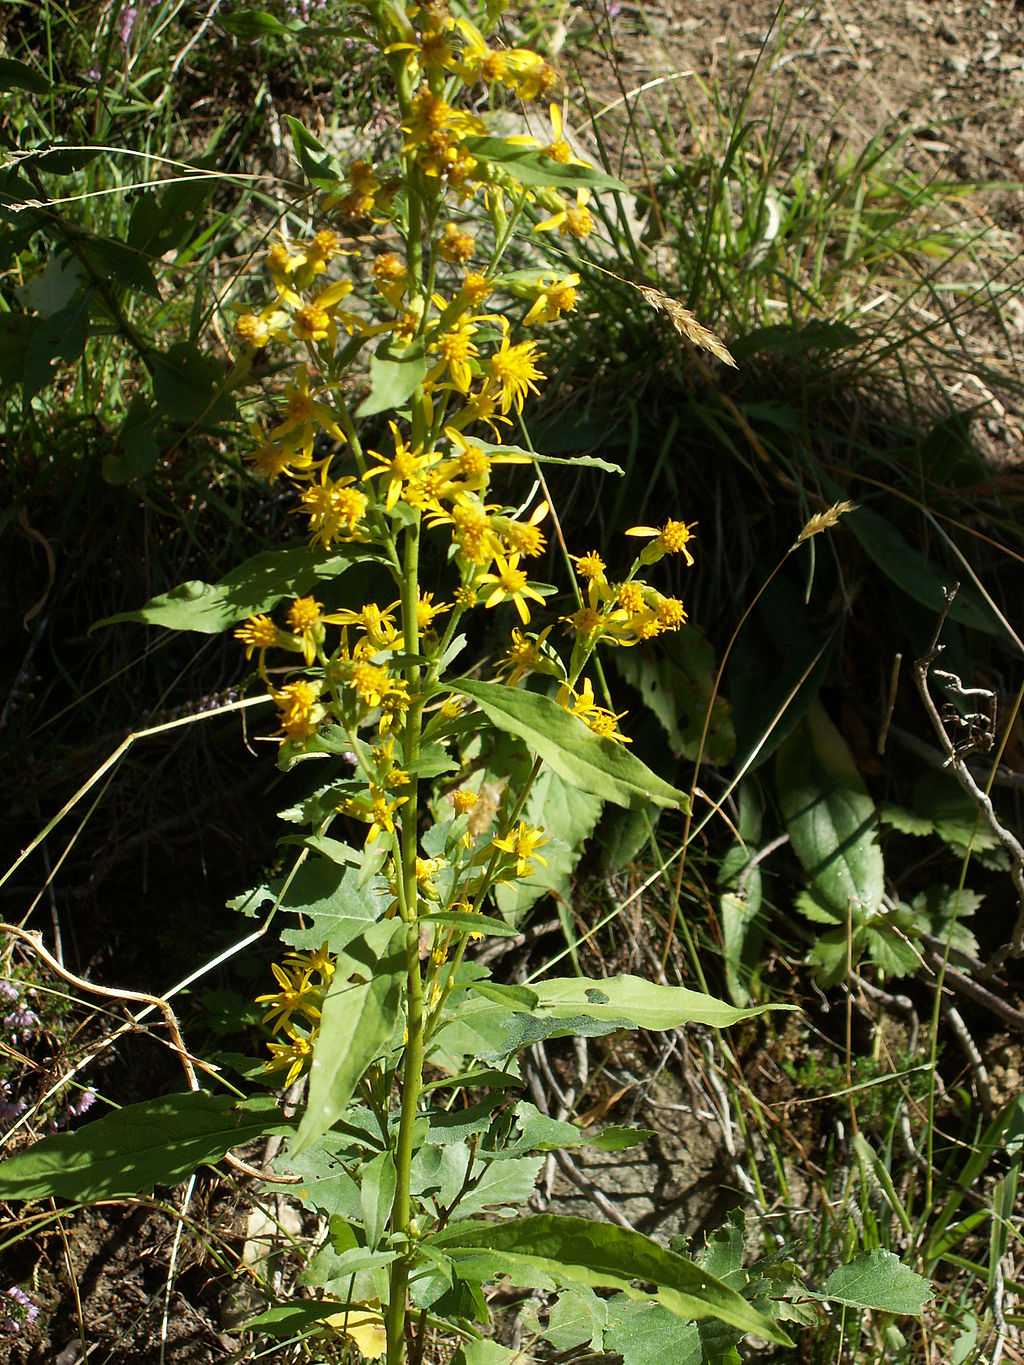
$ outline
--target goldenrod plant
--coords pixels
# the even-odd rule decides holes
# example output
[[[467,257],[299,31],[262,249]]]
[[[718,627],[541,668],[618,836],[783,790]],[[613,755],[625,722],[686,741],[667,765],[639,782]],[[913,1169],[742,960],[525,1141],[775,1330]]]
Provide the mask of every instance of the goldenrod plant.
[[[760,1012],[638,976],[557,976],[551,963],[524,984],[495,980],[479,944],[518,932],[517,914],[565,844],[550,832],[541,793],[583,793],[595,805],[686,807],[688,799],[634,756],[602,680],[600,650],[626,650],[685,624],[686,606],[645,580],[645,571],[669,555],[691,566],[700,541],[684,507],[655,525],[630,527],[633,549],[565,545],[526,419],[526,402],[546,379],[544,333],[578,305],[584,276],[575,255],[596,229],[593,199],[623,187],[576,155],[564,135],[556,70],[535,52],[502,45],[495,30],[504,6],[378,1],[348,8],[390,69],[394,100],[391,150],[342,166],[294,119],[293,144],[312,191],[308,231],[290,213],[263,257],[264,274],[238,280],[231,388],[249,411],[247,462],[293,512],[306,541],[260,554],[213,586],[190,583],[150,603],[135,619],[181,629],[234,632],[270,704],[280,770],[311,778],[285,816],[280,875],[237,902],[282,943],[259,1005],[266,1051],[243,1075],[272,1093],[243,1096],[217,1067],[197,1068],[166,1009],[190,1087],[29,1147],[4,1163],[0,1192],[6,1198],[114,1199],[189,1177],[200,1164],[226,1160],[247,1175],[287,1184],[328,1226],[295,1294],[272,1304],[246,1327],[291,1338],[344,1334],[366,1355],[421,1362],[429,1335],[457,1348],[465,1365],[512,1359],[486,1337],[491,1318],[484,1287],[498,1280],[586,1303],[597,1350],[640,1305],[675,1324],[674,1349],[702,1359],[701,1321],[717,1319],[731,1352],[747,1333],[786,1348],[790,1299],[815,1297],[794,1278],[716,1277],[712,1252],[696,1260],[623,1226],[525,1209],[547,1152],[589,1144],[615,1151],[644,1141],[646,1131],[556,1122],[523,1099],[518,1055],[537,1040],[626,1029],[669,1030],[694,1021],[721,1028]],[[549,609],[556,588],[532,576],[551,535],[563,550],[573,598]],[[483,736],[497,732],[530,752],[522,772],[489,773]],[[729,352],[682,307],[651,290],[690,342],[729,362]],[[239,1164],[239,1148],[274,1135],[287,1140],[271,1171]],[[537,233],[564,243],[565,271],[524,264]],[[502,652],[474,658],[481,620],[509,629]],[[525,110],[521,130],[508,133],[510,107]],[[272,375],[267,391],[246,387],[257,372]]]

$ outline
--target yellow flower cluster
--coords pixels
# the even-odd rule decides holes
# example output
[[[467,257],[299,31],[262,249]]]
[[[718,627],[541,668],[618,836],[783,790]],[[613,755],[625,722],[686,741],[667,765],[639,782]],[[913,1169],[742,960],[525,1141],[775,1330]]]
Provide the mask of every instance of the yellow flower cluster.
[[[318,949],[309,953],[294,952],[286,955],[283,964],[272,963],[271,968],[278,985],[278,991],[257,996],[256,1003],[270,1006],[263,1019],[274,1035],[283,1033],[288,1041],[267,1043],[272,1058],[265,1064],[268,1071],[285,1070],[285,1087],[292,1085],[309,1066],[318,1032],[324,999],[336,969],[325,943]]]
[[[394,79],[401,131],[400,151],[392,164],[356,159],[319,204],[325,224],[303,241],[280,234],[266,253],[264,303],[236,310],[235,332],[242,360],[266,349],[287,378],[270,419],[252,423],[249,462],[257,476],[290,484],[293,507],[320,562],[360,558],[391,586],[355,608],[326,605],[311,593],[250,617],[235,632],[277,706],[277,727],[286,757],[306,752],[346,752],[355,772],[331,788],[321,834],[340,816],[363,827],[364,873],[390,888],[381,914],[434,921],[421,943],[426,1005],[436,1019],[493,886],[531,876],[545,866],[546,832],[519,819],[522,805],[461,788],[451,795],[452,817],[431,858],[419,854],[420,777],[426,748],[453,744],[466,725],[460,696],[445,693],[443,670],[459,647],[458,624],[466,612],[510,605],[519,621],[497,673],[513,688],[530,671],[552,677],[562,706],[605,740],[627,744],[614,710],[599,704],[582,668],[598,643],[631,646],[685,623],[683,604],[640,581],[637,572],[667,554],[690,554],[693,527],[679,521],[631,532],[648,540],[624,582],[610,582],[596,552],[574,558],[582,588],[578,610],[564,618],[575,637],[568,667],[548,640],[554,621],[534,635],[525,630],[550,589],[531,578],[532,566],[546,550],[547,500],[534,496],[518,508],[503,501],[504,467],[531,463],[528,453],[500,441],[544,379],[544,347],[535,337],[520,339],[514,327],[545,327],[576,307],[579,273],[500,274],[501,258],[518,223],[582,240],[596,225],[586,184],[565,197],[558,184],[533,183],[546,161],[562,184],[568,167],[585,165],[572,154],[558,105],[550,105],[552,140],[514,138],[534,160],[529,186],[514,178],[515,159],[496,156],[488,120],[462,105],[485,106],[479,86],[526,101],[546,96],[556,81],[554,69],[535,53],[496,46],[468,17],[451,15],[444,0],[376,7],[371,26]],[[274,1034],[271,1065],[292,1082],[308,1064],[334,965],[325,946],[314,955],[293,954],[273,970],[279,990],[259,998]],[[448,582],[427,592],[419,581],[421,541],[438,538]],[[390,414],[370,448],[363,447],[350,404],[368,382],[364,412]],[[330,604],[335,589],[328,581],[318,590]]]

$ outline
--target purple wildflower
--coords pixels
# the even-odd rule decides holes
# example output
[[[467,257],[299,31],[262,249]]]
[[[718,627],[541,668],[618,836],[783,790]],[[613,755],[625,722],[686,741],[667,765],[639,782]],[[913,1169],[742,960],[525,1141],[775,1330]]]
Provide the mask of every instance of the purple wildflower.
[[[0,1100],[0,1125],[6,1127],[14,1123],[25,1111],[27,1107],[25,1100],[14,1101]]]
[[[40,1022],[38,1015],[25,1005],[20,1005],[4,1017],[4,1026],[11,1032],[13,1041],[17,1042],[16,1030],[20,1030],[27,1035],[33,1033]]]
[[[24,1291],[17,1287],[11,1287],[6,1290],[6,1297],[0,1300],[0,1329],[16,1334],[20,1332],[22,1323],[31,1326],[39,1315],[39,1308]]]
[[[139,9],[138,5],[129,5],[121,12],[120,35],[120,40],[123,46],[127,47],[132,37],[138,17]]]
[[[16,1001],[19,997],[19,988],[14,982],[5,979],[0,981],[0,999],[10,1001]]]

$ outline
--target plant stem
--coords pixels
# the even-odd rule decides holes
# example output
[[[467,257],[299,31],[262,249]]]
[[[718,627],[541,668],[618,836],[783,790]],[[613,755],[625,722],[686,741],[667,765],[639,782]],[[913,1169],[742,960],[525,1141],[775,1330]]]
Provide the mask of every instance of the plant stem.
[[[397,1182],[390,1223],[391,1235],[409,1234],[411,1213],[410,1185],[415,1123],[422,1080],[424,1045],[424,1013],[423,982],[419,957],[418,890],[416,874],[418,787],[414,766],[419,753],[423,716],[423,700],[420,694],[421,668],[415,661],[419,650],[417,615],[419,590],[418,561],[420,526],[419,520],[405,531],[402,589],[403,640],[409,661],[404,670],[411,700],[405,719],[403,734],[403,761],[414,770],[401,827],[401,904],[406,924],[407,1003],[407,1038],[401,1099],[401,1114],[395,1156]],[[401,1365],[405,1354],[406,1299],[411,1256],[408,1252],[393,1262],[390,1280],[390,1295],[385,1321],[387,1340],[387,1365]]]

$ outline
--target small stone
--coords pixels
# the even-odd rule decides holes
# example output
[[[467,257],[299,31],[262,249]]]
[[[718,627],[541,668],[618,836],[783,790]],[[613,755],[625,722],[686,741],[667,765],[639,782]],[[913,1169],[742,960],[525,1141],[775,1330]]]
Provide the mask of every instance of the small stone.
[[[967,74],[969,67],[969,62],[967,58],[960,54],[948,56],[946,61],[946,65],[954,74],[962,76]]]

